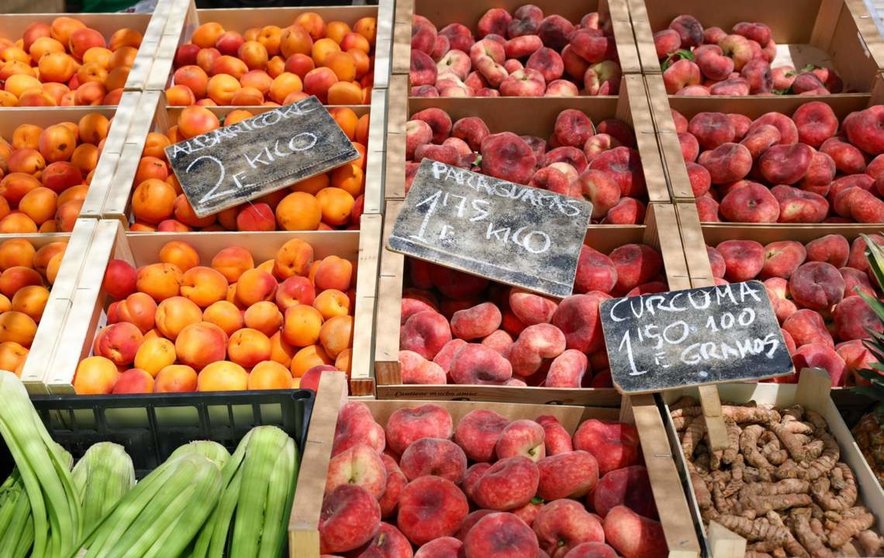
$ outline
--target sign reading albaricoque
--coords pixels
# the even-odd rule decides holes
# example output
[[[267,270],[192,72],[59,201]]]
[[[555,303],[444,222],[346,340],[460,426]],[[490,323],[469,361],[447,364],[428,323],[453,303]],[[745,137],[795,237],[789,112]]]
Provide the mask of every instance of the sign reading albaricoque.
[[[314,95],[295,103],[278,108],[166,147],[165,152],[187,198],[198,216],[204,217],[288,186],[293,183],[324,172],[358,158],[359,154],[339,125]]]
[[[601,319],[613,382],[620,391],[631,393],[659,391],[683,386],[760,379],[792,374],[793,366],[770,301],[763,284],[757,280],[716,286],[607,300],[600,305]]]
[[[395,224],[388,244],[392,250],[494,280],[559,297],[571,295],[580,250],[584,240],[592,209],[588,202],[535,188],[516,184],[425,158],[421,163]]]

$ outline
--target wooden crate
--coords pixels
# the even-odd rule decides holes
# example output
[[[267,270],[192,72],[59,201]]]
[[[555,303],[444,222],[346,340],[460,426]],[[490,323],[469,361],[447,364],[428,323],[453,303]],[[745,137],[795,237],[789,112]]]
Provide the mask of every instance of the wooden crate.
[[[623,120],[633,127],[647,185],[648,199],[651,203],[669,203],[670,197],[663,175],[663,169],[643,82],[641,76],[624,76],[618,97],[571,97],[425,98],[407,97],[405,76],[394,76],[389,89],[387,154],[384,184],[384,196],[386,200],[397,200],[405,198],[405,125],[410,115],[424,109],[433,107],[445,110],[453,120],[468,116],[480,116],[493,133],[508,131],[518,134],[527,134],[548,138],[552,132],[557,115],[564,109],[576,109],[586,113],[594,123],[611,117]]]
[[[189,41],[194,30],[202,23],[211,22],[218,22],[227,30],[242,32],[252,27],[262,27],[268,25],[276,25],[283,28],[291,24],[298,15],[304,12],[311,11],[318,13],[325,21],[336,20],[342,21],[351,25],[363,17],[391,17],[393,7],[385,5],[392,0],[382,0],[385,4],[383,8],[376,6],[341,6],[226,9],[196,9],[194,0],[171,0],[174,5],[174,15],[170,14],[163,38],[158,47],[155,60],[145,87],[146,90],[163,91],[171,84],[174,56],[178,46]],[[376,40],[376,51],[389,53],[390,34],[383,30],[379,22]],[[389,65],[383,60],[379,72],[386,73]],[[383,28],[389,29],[389,24]]]
[[[621,398],[614,388],[580,389],[446,384],[442,385],[402,385],[398,358],[400,343],[401,304],[405,270],[405,256],[387,249],[386,244],[402,202],[390,201],[387,206],[378,291],[375,356],[375,371],[377,382],[377,395],[379,399],[430,399],[487,401],[550,404],[569,404],[603,406],[616,406]],[[689,276],[680,239],[677,230],[676,218],[673,206],[666,204],[652,204],[648,209],[647,225],[630,226],[593,225],[589,227],[584,243],[605,253],[627,243],[644,243],[654,247],[661,252],[670,289],[675,290],[690,288]]]
[[[107,322],[106,309],[110,301],[101,287],[106,266],[110,259],[124,259],[137,267],[158,261],[159,250],[166,243],[173,240],[182,240],[195,247],[205,265],[221,248],[236,245],[248,248],[257,263],[273,258],[280,246],[290,239],[299,238],[308,242],[313,246],[317,259],[333,254],[360,263],[364,261],[369,262],[369,270],[357,269],[357,313],[372,312],[371,305],[360,302],[360,298],[371,297],[374,272],[370,266],[371,258],[360,254],[364,250],[369,255],[373,249],[360,246],[360,233],[355,231],[291,232],[240,232],[234,236],[226,233],[209,233],[187,234],[167,233],[127,234],[118,220],[94,221],[96,229],[87,250],[83,251],[85,262],[72,296],[67,300],[66,318],[52,360],[43,370],[43,381],[49,393],[73,393],[72,381],[79,361],[90,355],[95,334]],[[360,338],[354,345],[353,363],[355,379],[368,377],[367,371],[356,369],[357,365],[364,368],[370,361],[370,357],[359,353],[367,344]],[[354,319],[362,324],[371,322],[370,313],[367,319],[363,314]],[[362,329],[355,336],[370,336],[370,332]],[[359,292],[362,285],[368,285],[369,292]]]
[[[520,0],[498,0],[492,4],[462,0],[443,2],[432,0],[397,0],[394,19],[393,40],[393,57],[392,70],[393,74],[408,74],[410,69],[411,45],[411,30],[413,15],[420,15],[429,19],[439,30],[451,23],[460,23],[475,31],[477,22],[486,11],[492,7],[503,8],[511,12],[526,3]],[[538,0],[535,4],[543,10],[545,15],[557,14],[576,24],[585,14],[597,11],[608,14],[612,23],[619,63],[624,74],[640,74],[641,70],[635,39],[630,21],[626,0],[582,0],[574,2],[562,2],[558,0]]]
[[[458,401],[444,401],[435,403],[449,410],[455,424],[469,412],[478,409],[492,410],[510,419],[534,419],[542,415],[552,415],[559,419],[569,433],[573,433],[581,422],[592,418],[634,423],[638,431],[645,462],[671,557],[686,558],[699,556],[699,546],[683,492],[680,486],[661,416],[652,396],[641,395],[619,399],[615,408],[532,405],[505,403],[481,403]],[[301,465],[289,527],[290,558],[319,558],[319,519],[338,411],[346,401],[344,379],[341,374],[324,374],[321,380]],[[383,425],[395,410],[422,405],[424,401],[364,401],[377,421]]]
[[[167,132],[176,122],[183,107],[167,107],[162,92],[150,91],[142,94],[137,106],[138,110],[130,126],[119,156],[119,160],[110,185],[105,191],[90,192],[84,204],[88,211],[87,215],[102,218],[119,220],[127,226],[132,223],[131,210],[131,194],[136,186],[133,182],[149,132]],[[370,141],[366,157],[365,192],[366,213],[379,213],[381,205],[382,175],[384,153],[382,145],[379,151]],[[378,96],[382,98],[370,106],[359,105],[351,107],[359,117],[370,112],[371,125],[370,138],[383,140],[384,111],[383,95]],[[236,107],[210,107],[211,111],[222,119]],[[247,108],[256,114],[275,109],[274,107],[261,106]]]
[[[38,13],[0,14],[0,38],[6,38],[14,41],[21,38],[23,32],[30,24],[38,22],[51,23],[53,19],[62,16],[72,17],[81,21],[89,27],[98,31],[107,39],[118,29],[128,27],[143,33],[143,40],[124,87],[124,91],[139,91],[143,89],[148,72],[157,50],[162,30],[166,23],[166,12],[164,8],[173,0],[161,0],[154,14],[117,13]]]
[[[15,129],[22,124],[32,124],[43,128],[64,122],[77,122],[87,114],[97,113],[111,119],[111,124],[89,186],[88,192],[80,213],[81,217],[97,217],[98,214],[88,201],[92,199],[104,198],[112,187],[114,176],[132,120],[139,109],[140,92],[124,92],[119,103],[116,107],[103,106],[99,107],[54,107],[50,110],[40,107],[21,107],[0,109],[0,137],[10,140]]]
[[[849,94],[813,97],[799,96],[741,97],[710,96],[706,97],[667,96],[662,79],[658,74],[645,76],[652,114],[671,196],[674,201],[695,201],[671,113],[671,109],[676,110],[689,119],[699,112],[720,112],[742,114],[754,119],[768,112],[778,112],[789,116],[799,107],[807,102],[818,101],[828,104],[840,120],[851,112],[881,103],[884,99],[884,80],[877,78],[871,94]],[[829,228],[834,232],[844,225],[820,223],[813,226]]]
[[[756,21],[767,24],[778,47],[774,65],[791,65],[799,69],[808,64],[833,68],[839,73],[848,91],[870,91],[882,60],[880,39],[863,0],[792,0],[783,3],[764,0],[750,0],[738,3],[719,3],[702,0],[626,0],[636,39],[642,74],[662,74],[653,41],[653,33],[667,28],[675,17],[685,14],[695,16],[704,27],[718,26],[729,32],[736,23],[743,21]]]
[[[831,397],[828,376],[825,371],[818,369],[803,369],[798,384],[743,383],[735,384],[720,384],[718,388],[722,401],[740,404],[752,401],[760,405],[774,405],[780,409],[797,404],[820,413],[827,422],[831,433],[837,441],[841,450],[840,460],[848,464],[855,474],[861,500],[875,515],[877,520],[876,531],[880,533],[884,528],[884,491],[862,455]],[[698,388],[682,388],[661,393],[664,421],[681,480],[687,494],[694,524],[698,528],[701,544],[706,554],[715,558],[735,558],[743,555],[740,547],[745,550],[745,541],[731,532],[728,540],[716,541],[710,530],[704,528],[694,493],[687,472],[687,465],[670,415],[669,406],[684,395],[698,399]]]

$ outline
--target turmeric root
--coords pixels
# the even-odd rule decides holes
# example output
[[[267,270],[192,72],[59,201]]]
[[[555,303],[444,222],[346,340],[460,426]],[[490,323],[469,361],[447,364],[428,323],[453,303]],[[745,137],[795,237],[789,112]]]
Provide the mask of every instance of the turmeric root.
[[[768,519],[762,518],[751,520],[743,517],[732,515],[721,515],[717,521],[723,526],[751,542],[760,541],[766,541],[777,543],[781,546],[788,538],[788,529],[772,525]]]
[[[838,463],[832,470],[827,477],[822,477],[812,483],[811,492],[816,502],[826,510],[840,511],[849,509],[855,504],[858,495],[855,480],[853,473],[845,463]]]
[[[843,546],[855,536],[871,527],[875,522],[874,516],[865,508],[861,507],[855,507],[842,513],[842,520],[829,532],[829,546],[836,548]]]
[[[711,452],[702,411],[698,405],[681,407],[674,412],[685,425],[679,433],[682,447],[688,460],[690,477],[704,523],[714,520],[748,540],[747,556],[781,558],[835,558],[839,556],[878,556],[884,548],[884,539],[871,530],[875,520],[868,509],[856,505],[858,494],[855,476],[847,464],[839,462],[840,449],[825,421],[818,413],[795,406],[780,412],[765,407],[730,405],[722,405],[730,446],[723,451]]]
[[[814,558],[833,558],[834,554],[827,548],[825,544],[813,530],[807,518],[802,515],[792,516],[792,529],[797,539],[808,553]]]

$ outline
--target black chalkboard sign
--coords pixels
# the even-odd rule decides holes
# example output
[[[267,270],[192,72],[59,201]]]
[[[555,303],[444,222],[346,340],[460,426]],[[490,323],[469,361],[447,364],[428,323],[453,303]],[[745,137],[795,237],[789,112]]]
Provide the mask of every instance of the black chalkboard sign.
[[[592,209],[591,203],[544,190],[515,184],[428,159],[423,159],[396,222],[388,244],[392,250],[505,283],[560,297],[571,295],[580,249],[584,240]]]
[[[342,165],[359,157],[358,153],[339,125],[314,95],[295,103],[278,108],[166,147],[165,152],[173,170],[196,214],[203,217],[237,205]]]
[[[622,392],[635,393],[659,391],[683,386],[769,378],[793,373],[793,365],[764,285],[759,280],[718,286],[607,300],[601,303],[601,319],[614,385]]]

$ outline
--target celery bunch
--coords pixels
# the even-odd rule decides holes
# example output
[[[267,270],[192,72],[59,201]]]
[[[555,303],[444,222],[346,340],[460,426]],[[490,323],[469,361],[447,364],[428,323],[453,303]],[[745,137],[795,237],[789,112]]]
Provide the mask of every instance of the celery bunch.
[[[15,558],[28,556],[34,541],[34,524],[30,505],[21,476],[16,468],[0,487],[0,556]]]
[[[102,441],[91,446],[73,468],[72,474],[74,484],[82,501],[84,532],[89,532],[117,503],[135,484],[135,472],[131,458],[121,445]]]
[[[10,451],[17,467],[17,471],[26,492],[33,520],[33,545],[31,556],[46,558],[59,558],[69,556],[81,536],[82,526],[81,504],[72,480],[69,455],[62,455],[58,445],[53,441],[31,402],[23,384],[13,373],[0,370],[0,432]]]
[[[282,430],[273,426],[260,426],[254,428],[244,437],[222,471],[224,490],[217,507],[199,534],[191,558],[249,557],[254,558],[276,558],[281,555],[285,543],[288,517],[291,510],[298,467],[298,456],[294,441]]]

